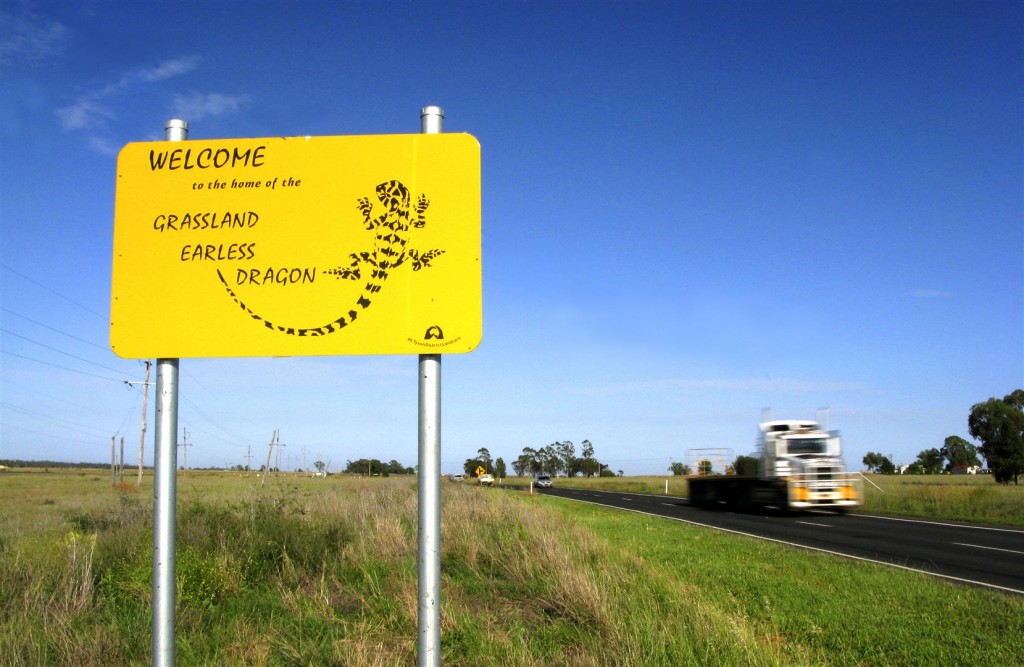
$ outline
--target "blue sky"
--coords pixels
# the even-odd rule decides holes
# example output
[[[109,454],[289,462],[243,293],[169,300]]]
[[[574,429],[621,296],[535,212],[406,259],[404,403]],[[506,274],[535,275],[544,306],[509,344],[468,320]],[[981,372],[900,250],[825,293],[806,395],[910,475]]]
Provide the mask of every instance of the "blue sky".
[[[842,430],[852,467],[870,450],[907,463],[951,434],[966,437],[970,405],[1024,386],[1024,7],[1018,2],[355,2],[10,2],[0,8],[0,318],[0,458],[106,461],[111,436],[125,436],[128,464],[136,463],[142,390],[123,384],[143,379],[142,362],[117,358],[108,347],[116,152],[128,142],[160,140],[169,117],[190,122],[190,139],[418,133],[420,107],[442,105],[446,131],[472,133],[482,146],[484,335],[477,351],[443,359],[442,466],[451,473],[482,446],[511,462],[527,446],[590,439],[599,459],[628,474],[664,473],[691,448],[720,447],[749,454],[763,407],[778,417],[811,418],[828,406],[830,427]],[[276,428],[291,466],[373,457],[416,465],[416,357],[182,359],[180,425],[189,431],[188,464],[223,466],[261,462]],[[145,460],[152,462],[152,413]]]

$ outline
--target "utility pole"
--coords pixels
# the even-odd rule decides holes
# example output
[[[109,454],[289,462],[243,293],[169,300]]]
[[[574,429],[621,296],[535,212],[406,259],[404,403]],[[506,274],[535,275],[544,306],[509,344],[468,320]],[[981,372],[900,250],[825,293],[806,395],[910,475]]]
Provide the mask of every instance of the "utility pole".
[[[120,441],[120,454],[118,468],[119,481],[122,483],[124,482],[124,436],[121,436]]]
[[[277,449],[277,455],[275,469],[276,467],[275,475],[279,474],[281,469],[280,467],[281,447],[287,446],[282,443],[278,442],[276,443]]]
[[[187,447],[192,446],[191,443],[187,443],[187,430],[183,428],[183,439],[180,445],[183,449],[183,472],[187,475]]]
[[[278,438],[279,431],[275,430],[269,445],[267,458],[264,470],[264,474],[261,481],[261,489],[265,484],[266,478],[268,473],[273,450]]]
[[[116,484],[116,461],[115,454],[116,436],[112,436],[111,441],[111,484],[113,488]]]
[[[303,464],[303,472],[308,476],[309,472],[307,468],[307,463],[306,456],[308,449],[306,446],[302,446]]]
[[[151,362],[148,358],[145,362],[145,380],[141,383],[144,388],[144,394],[141,419],[140,445],[139,449],[138,472],[137,487],[141,490],[143,471],[144,448],[146,427],[148,392]],[[132,386],[140,383],[125,381],[125,385]]]
[[[250,477],[249,476],[251,468],[251,460],[252,458],[251,445],[248,445],[247,455],[246,457],[247,461],[246,468],[246,477]]]

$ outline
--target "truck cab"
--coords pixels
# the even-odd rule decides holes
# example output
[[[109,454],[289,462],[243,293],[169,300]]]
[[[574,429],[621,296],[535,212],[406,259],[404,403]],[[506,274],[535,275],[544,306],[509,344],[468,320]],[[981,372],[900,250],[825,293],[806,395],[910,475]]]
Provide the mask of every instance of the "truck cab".
[[[845,471],[838,431],[824,431],[817,422],[794,420],[767,421],[759,425],[758,447],[760,458],[760,475],[763,479],[786,480],[787,505],[794,509],[827,506],[841,509],[861,503],[862,493],[858,481],[851,478]]]

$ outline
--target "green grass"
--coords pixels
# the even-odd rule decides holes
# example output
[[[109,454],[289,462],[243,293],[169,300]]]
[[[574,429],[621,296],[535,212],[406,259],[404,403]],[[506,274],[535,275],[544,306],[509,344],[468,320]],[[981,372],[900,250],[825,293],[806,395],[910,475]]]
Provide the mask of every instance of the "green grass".
[[[686,525],[542,496],[447,483],[442,488],[442,653],[446,665],[805,665],[1024,664],[1024,599],[960,587],[910,573],[811,553]],[[177,603],[177,660],[179,665],[409,665],[416,661],[416,486],[411,478],[270,478],[262,491],[257,477],[193,473],[178,480]],[[148,477],[142,493],[113,491],[104,473],[18,473],[0,475],[0,642],[3,665],[133,665],[149,663],[151,610],[152,492]]]
[[[1024,485],[996,484],[990,475],[866,475],[872,483],[865,482],[865,502],[861,512],[1016,526],[1024,526]]]
[[[1024,630],[1024,600],[986,591],[957,587],[922,575],[897,571],[874,564],[847,561],[822,554],[805,552],[758,540],[738,537],[670,521],[548,498],[575,521],[622,547],[669,586],[682,582],[699,592],[700,598],[728,617],[742,620],[759,641],[776,642],[788,648],[793,660],[815,664],[859,665],[964,664],[987,665],[1023,664],[1024,648],[1018,640]]]

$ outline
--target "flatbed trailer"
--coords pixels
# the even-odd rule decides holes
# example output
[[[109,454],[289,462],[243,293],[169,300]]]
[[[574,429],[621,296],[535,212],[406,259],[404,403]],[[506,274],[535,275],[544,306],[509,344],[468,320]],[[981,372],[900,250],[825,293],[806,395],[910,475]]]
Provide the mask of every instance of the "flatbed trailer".
[[[804,475],[789,478],[727,475],[688,476],[689,500],[692,505],[707,508],[727,507],[739,511],[746,511],[756,508],[773,507],[785,511],[825,508],[841,511],[862,504],[863,488],[861,480],[852,475],[840,474],[824,479],[811,479]]]

